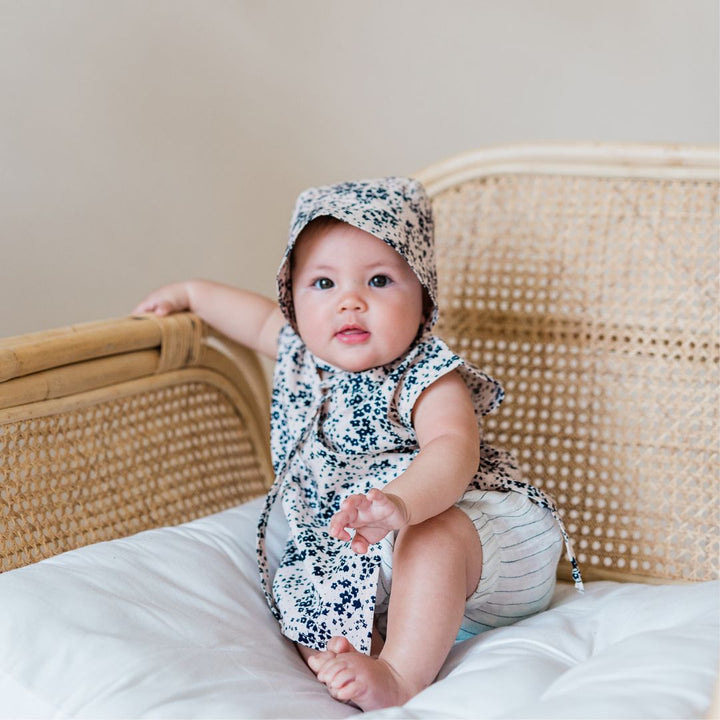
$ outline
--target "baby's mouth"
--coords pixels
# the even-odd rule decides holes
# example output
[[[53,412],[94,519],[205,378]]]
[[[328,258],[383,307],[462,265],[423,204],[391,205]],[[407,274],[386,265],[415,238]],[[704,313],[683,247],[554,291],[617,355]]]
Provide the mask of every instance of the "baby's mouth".
[[[338,340],[346,344],[356,344],[364,342],[370,337],[370,332],[358,325],[345,325],[334,335]]]

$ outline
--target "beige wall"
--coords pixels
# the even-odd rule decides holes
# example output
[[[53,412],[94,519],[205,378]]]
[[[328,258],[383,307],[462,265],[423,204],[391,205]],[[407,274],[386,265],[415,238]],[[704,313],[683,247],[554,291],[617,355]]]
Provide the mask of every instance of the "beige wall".
[[[0,0],[0,336],[127,313],[146,291],[161,283],[190,276],[205,276],[270,293],[294,197],[304,186],[357,177],[409,173],[442,157],[487,144],[562,139],[718,143],[718,1],[714,0],[187,0]]]

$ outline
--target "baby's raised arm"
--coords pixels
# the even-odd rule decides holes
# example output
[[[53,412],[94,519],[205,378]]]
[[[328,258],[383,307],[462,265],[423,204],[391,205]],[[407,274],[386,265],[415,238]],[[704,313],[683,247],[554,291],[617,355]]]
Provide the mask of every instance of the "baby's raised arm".
[[[192,280],[162,287],[149,294],[134,310],[133,314],[154,313],[160,316],[187,310],[197,314],[206,322],[232,339],[269,357],[275,358],[278,334],[285,321],[276,303],[268,298],[253,292],[206,280]]]

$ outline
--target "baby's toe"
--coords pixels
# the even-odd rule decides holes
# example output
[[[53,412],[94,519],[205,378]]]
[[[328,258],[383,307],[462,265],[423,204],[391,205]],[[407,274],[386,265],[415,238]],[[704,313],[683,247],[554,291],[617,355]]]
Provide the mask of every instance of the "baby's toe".
[[[327,651],[336,654],[340,654],[350,652],[357,652],[353,645],[343,636],[336,636],[331,638],[327,645]]]
[[[337,653],[325,651],[327,652],[319,652],[310,656],[307,661],[307,663],[311,670],[317,675],[323,670],[327,663],[335,659]]]

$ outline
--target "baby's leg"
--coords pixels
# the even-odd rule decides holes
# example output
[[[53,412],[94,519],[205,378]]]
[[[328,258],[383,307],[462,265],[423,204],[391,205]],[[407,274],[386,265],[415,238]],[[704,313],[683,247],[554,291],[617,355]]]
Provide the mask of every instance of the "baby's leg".
[[[310,657],[308,663],[333,696],[340,700],[351,701],[364,710],[403,704],[433,681],[451,649],[462,621],[466,598],[475,591],[482,572],[482,549],[475,528],[466,514],[455,507],[418,525],[407,527],[398,534],[393,555],[393,578],[389,607],[386,643],[376,659],[357,652],[344,638],[332,638],[327,652]]]

